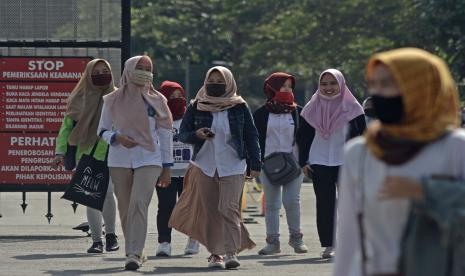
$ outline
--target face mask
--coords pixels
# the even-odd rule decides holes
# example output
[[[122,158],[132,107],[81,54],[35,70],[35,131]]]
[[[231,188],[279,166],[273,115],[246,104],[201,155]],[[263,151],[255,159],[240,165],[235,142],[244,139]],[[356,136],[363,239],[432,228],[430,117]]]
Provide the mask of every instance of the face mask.
[[[339,93],[335,95],[329,96],[322,94],[324,93],[319,93],[319,96],[324,99],[327,100],[333,100],[341,96],[343,95],[340,93]]]
[[[207,95],[213,97],[219,97],[223,96],[226,92],[226,84],[223,84],[211,83],[205,85]]]
[[[174,120],[178,120],[178,119],[182,118],[182,117],[186,111],[186,99],[182,98],[176,98],[174,99],[169,99],[168,102],[168,106],[172,114]]]
[[[287,104],[293,104],[294,102],[294,96],[292,92],[283,92],[279,91],[281,92],[276,92],[274,97],[272,98],[277,102]]]
[[[377,95],[372,95],[374,110],[375,110],[376,116],[382,123],[387,124],[393,124],[400,123],[404,116],[404,110],[403,105],[402,96],[392,97],[385,97]]]
[[[105,86],[109,85],[112,80],[112,75],[107,73],[105,74],[101,74],[91,75],[91,77],[93,85],[98,86]]]
[[[130,75],[130,79],[134,84],[142,86],[152,83],[153,78],[153,74],[150,72],[143,70],[134,70]]]
[[[372,118],[376,118],[376,113],[374,108],[368,108],[364,110],[366,116]]]

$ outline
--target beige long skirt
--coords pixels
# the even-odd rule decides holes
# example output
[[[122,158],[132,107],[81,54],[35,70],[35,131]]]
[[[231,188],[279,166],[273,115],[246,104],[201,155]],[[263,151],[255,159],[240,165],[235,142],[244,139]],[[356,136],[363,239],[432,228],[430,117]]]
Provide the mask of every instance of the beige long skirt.
[[[197,167],[191,165],[187,170],[184,180],[184,189],[173,211],[169,222],[169,226],[200,242],[211,254],[224,255],[231,245],[235,247],[236,253],[246,249],[252,249],[257,245],[251,240],[248,232],[240,217],[240,197],[237,203],[237,216],[240,222],[240,237],[229,237],[224,228],[228,226],[219,210],[219,182],[217,177],[210,177],[206,175]],[[237,183],[224,183],[221,185],[226,185],[230,184],[237,185]],[[240,189],[242,192],[242,184]]]

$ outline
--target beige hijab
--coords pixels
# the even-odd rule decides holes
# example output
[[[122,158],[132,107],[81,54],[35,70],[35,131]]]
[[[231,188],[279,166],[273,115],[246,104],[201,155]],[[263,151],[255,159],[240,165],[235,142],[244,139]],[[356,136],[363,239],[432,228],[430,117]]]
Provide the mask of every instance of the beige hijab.
[[[94,59],[88,63],[81,78],[67,99],[67,104],[66,115],[77,122],[70,134],[68,138],[68,143],[71,145],[79,145],[82,149],[95,143],[97,136],[96,134],[103,104],[103,96],[116,89],[113,82],[113,78],[108,88],[103,91],[94,85],[93,86],[91,75],[95,65],[99,62],[105,63],[111,73],[110,63],[103,59]]]
[[[155,151],[155,144],[151,136],[146,103],[153,107],[156,112],[156,126],[168,129],[172,129],[172,117],[168,107],[166,98],[159,92],[155,90],[152,84],[148,84],[144,87],[140,87],[131,82],[131,75],[134,71],[138,62],[144,56],[135,56],[126,61],[120,83],[120,88],[104,97],[104,101],[108,103],[110,113],[113,119],[114,127],[118,129],[123,134],[133,139],[142,147],[150,151]]]
[[[221,66],[215,66],[208,70],[206,77],[204,81],[204,84],[198,92],[195,99],[197,102],[197,109],[203,111],[214,112],[218,112],[226,110],[233,107],[238,104],[245,103],[245,101],[242,97],[237,95],[237,88],[235,80],[233,75],[231,71],[225,67]],[[216,70],[220,72],[225,80],[226,86],[226,92],[224,96],[218,97],[212,97],[207,95],[205,85],[211,73]]]

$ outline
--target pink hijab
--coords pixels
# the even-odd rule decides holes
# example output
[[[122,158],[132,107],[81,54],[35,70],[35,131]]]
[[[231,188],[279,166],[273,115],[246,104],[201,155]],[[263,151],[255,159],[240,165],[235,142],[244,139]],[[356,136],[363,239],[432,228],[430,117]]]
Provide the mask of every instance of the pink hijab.
[[[328,69],[320,74],[319,83],[324,74],[328,73],[335,77],[339,85],[341,94],[332,99],[327,99],[320,94],[320,86],[316,92],[315,92],[310,101],[306,104],[301,113],[301,116],[317,131],[321,134],[324,139],[329,139],[331,133],[343,126],[353,119],[360,115],[364,114],[363,109],[351,92],[347,86],[343,75],[339,70],[333,69]]]
[[[130,81],[131,75],[142,56],[135,56],[126,61],[122,76],[120,82],[120,88],[109,94],[103,97],[104,101],[108,103],[109,109],[115,126],[121,133],[130,137],[136,141],[140,146],[150,151],[155,151],[155,144],[151,136],[146,103],[153,107],[156,112],[156,126],[169,129],[172,129],[172,117],[168,107],[166,98],[159,92],[155,90],[152,84],[148,84],[142,88],[136,85]]]

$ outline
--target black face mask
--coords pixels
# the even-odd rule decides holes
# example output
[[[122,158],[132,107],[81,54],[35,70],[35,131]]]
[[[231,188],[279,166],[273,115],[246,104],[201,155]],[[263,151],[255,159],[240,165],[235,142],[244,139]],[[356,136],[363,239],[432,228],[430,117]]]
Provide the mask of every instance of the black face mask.
[[[206,84],[205,86],[207,95],[213,97],[218,97],[223,96],[226,92],[226,84],[222,84],[212,83],[210,84]]]
[[[368,117],[372,118],[376,118],[376,113],[374,108],[368,108],[364,110],[365,115]]]
[[[385,97],[377,95],[373,95],[372,98],[376,117],[384,124],[393,124],[400,123],[404,116],[404,109],[403,105],[402,96],[392,97]]]

